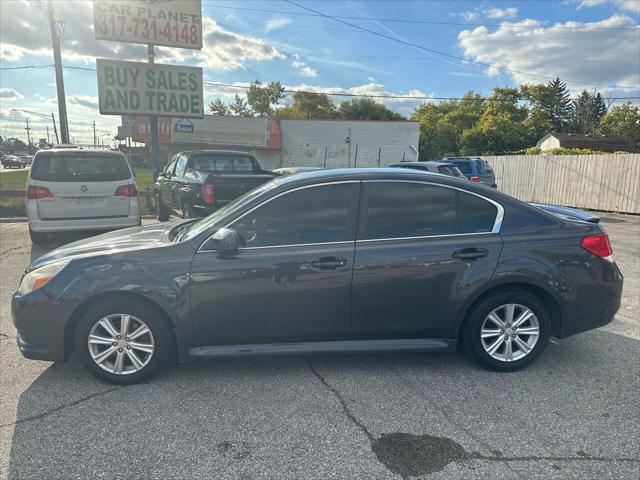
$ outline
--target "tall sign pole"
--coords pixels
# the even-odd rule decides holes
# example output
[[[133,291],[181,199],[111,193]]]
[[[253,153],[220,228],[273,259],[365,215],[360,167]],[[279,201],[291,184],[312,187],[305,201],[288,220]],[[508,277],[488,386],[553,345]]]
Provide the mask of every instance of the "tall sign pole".
[[[69,144],[69,134],[67,116],[65,92],[62,68],[60,46],[60,42],[57,33],[52,0],[48,0],[48,11],[49,21],[52,39],[52,45],[54,56],[55,71],[57,92],[60,126],[60,130],[62,139],[62,143]]]
[[[156,180],[160,169],[159,135],[158,132],[158,117],[154,115],[150,116],[150,138],[151,142],[150,149],[152,167],[154,180]],[[148,63],[153,64],[155,56],[154,46],[150,44],[148,46]]]

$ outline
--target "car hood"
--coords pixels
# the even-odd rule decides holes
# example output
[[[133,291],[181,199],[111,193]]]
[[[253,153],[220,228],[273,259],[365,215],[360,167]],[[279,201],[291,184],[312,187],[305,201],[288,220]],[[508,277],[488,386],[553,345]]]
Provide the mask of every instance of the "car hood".
[[[68,244],[49,252],[32,262],[26,271],[30,271],[48,264],[66,260],[118,253],[128,251],[155,248],[172,244],[169,238],[169,231],[178,224],[171,222],[124,229],[92,237]]]

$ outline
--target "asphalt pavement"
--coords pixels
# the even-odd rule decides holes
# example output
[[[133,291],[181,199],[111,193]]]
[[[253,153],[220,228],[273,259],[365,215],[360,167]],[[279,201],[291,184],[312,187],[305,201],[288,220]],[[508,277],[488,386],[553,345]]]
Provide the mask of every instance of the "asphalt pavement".
[[[606,327],[550,344],[542,359],[525,371],[502,375],[480,369],[461,354],[380,354],[292,356],[206,361],[172,367],[145,384],[120,388],[105,384],[86,374],[76,359],[62,365],[23,359],[16,348],[9,301],[28,262],[56,245],[33,247],[29,241],[26,223],[0,223],[0,479],[149,479],[448,479],[513,478],[640,479],[640,217],[613,215],[602,220],[612,239],[615,257],[625,277],[624,303],[615,321]]]

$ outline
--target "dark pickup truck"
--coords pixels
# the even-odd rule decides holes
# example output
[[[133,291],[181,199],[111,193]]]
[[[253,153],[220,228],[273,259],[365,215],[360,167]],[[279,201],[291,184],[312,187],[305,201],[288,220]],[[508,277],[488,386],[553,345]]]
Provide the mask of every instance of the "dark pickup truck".
[[[215,150],[200,150],[181,152],[172,157],[164,170],[160,173],[154,186],[158,220],[166,221],[173,212],[181,214],[183,218],[189,218],[206,216],[229,202],[278,175],[272,172],[264,170],[253,156],[243,152]]]

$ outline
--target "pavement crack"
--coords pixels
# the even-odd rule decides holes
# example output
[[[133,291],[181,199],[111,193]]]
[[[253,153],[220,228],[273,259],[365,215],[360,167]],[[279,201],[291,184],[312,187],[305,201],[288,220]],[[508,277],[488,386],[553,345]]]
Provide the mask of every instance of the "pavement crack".
[[[341,405],[344,415],[366,435],[370,442],[375,442],[374,438],[365,425],[355,417],[349,408],[346,401],[340,392],[326,381],[326,380],[315,368],[310,361],[305,359],[305,361],[312,372],[329,391],[332,392]]]
[[[116,390],[123,388],[123,386],[118,386],[113,388],[92,394],[73,401],[53,408],[38,414],[18,419],[13,422],[4,424],[0,424],[0,428],[4,428],[14,426],[31,421],[41,419],[67,408],[76,406],[87,401],[110,393]]]

